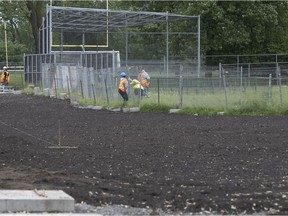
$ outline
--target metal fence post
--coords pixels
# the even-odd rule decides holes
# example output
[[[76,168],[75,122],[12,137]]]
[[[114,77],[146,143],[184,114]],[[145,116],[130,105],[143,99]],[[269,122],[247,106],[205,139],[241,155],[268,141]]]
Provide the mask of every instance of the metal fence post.
[[[272,80],[272,74],[269,74],[269,90],[268,99],[270,104],[272,100],[272,84],[271,86]]]
[[[223,84],[225,97],[225,108],[227,111],[228,107],[228,102],[227,95],[226,82],[224,70],[221,66],[221,71],[223,80]]]
[[[107,83],[106,79],[104,80],[106,93],[107,104],[109,105],[109,98],[108,94]]]
[[[139,91],[138,104],[140,107],[142,97],[142,93],[141,86],[142,86],[140,82],[139,85]],[[143,91],[144,91],[144,90],[143,89]]]
[[[82,80],[80,80],[80,85],[82,98],[84,99],[84,95],[83,90]]]
[[[183,78],[182,74],[183,70],[183,66],[184,65],[180,64],[179,73],[180,71],[179,76],[179,107],[182,107],[183,93],[182,95],[183,91],[182,93],[183,85]]]
[[[56,78],[56,74],[54,77],[54,84],[55,94],[56,99],[57,97],[57,89]]]
[[[160,105],[160,88],[159,90],[160,87],[159,78],[157,78],[157,84],[158,98],[158,105]]]
[[[251,67],[250,69],[251,65],[250,67],[251,64],[249,62],[248,67],[248,71],[249,85],[250,88],[250,81],[251,71]]]
[[[67,86],[67,87],[69,98],[71,98],[70,89],[69,84],[69,80],[68,76],[66,76]]]
[[[243,92],[243,68],[241,65],[240,70],[240,77],[241,75],[240,80],[241,92]]]
[[[94,101],[94,105],[96,105],[96,97],[95,93],[94,84],[92,82],[92,90]]]
[[[281,78],[281,74],[280,65],[279,67],[277,62],[277,67],[278,81],[279,79],[278,83],[279,89],[280,101],[280,105],[282,108],[283,104],[282,89]]]
[[[221,86],[221,82],[222,78],[221,80],[222,76],[222,65],[220,62],[218,67],[220,68],[218,68],[219,74],[219,79],[220,77],[219,82],[219,86],[221,89],[222,84]]]

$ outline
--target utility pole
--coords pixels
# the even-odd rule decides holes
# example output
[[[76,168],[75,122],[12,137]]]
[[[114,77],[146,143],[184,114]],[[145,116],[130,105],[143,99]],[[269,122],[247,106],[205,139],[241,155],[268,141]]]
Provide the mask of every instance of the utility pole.
[[[6,23],[4,20],[4,24],[5,36],[5,43],[6,57],[6,67],[8,67],[8,53],[7,38],[7,34]]]

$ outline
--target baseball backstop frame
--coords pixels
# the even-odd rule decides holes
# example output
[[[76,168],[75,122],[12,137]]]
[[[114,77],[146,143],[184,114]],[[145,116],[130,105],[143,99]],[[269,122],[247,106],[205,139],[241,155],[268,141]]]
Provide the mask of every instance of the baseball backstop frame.
[[[128,30],[129,28],[154,24],[161,24],[165,25],[165,32],[145,32],[145,34],[166,34],[166,53],[163,53],[166,57],[165,61],[167,75],[169,72],[169,51],[170,35],[190,35],[197,36],[197,75],[200,76],[201,59],[200,54],[200,16],[194,16],[175,14],[170,13],[135,11],[117,10],[103,9],[83,8],[65,7],[51,6],[47,5],[46,14],[42,21],[42,25],[39,31],[40,41],[39,39],[40,54],[45,54],[53,52],[56,48],[61,51],[71,47],[78,48],[83,52],[87,48],[94,48],[96,49],[109,47],[111,51],[114,48],[109,46],[109,34],[114,31],[122,30],[125,34],[125,54],[120,54],[126,56],[122,59],[127,67],[128,58],[129,46],[128,36],[129,34]],[[192,27],[185,32],[171,32],[169,28],[169,24],[175,21],[194,21],[191,23]],[[82,34],[82,44],[65,44],[63,41],[63,33],[76,32]],[[106,35],[106,43],[102,44],[86,44],[85,35],[91,33]],[[54,32],[60,34],[60,44],[53,44],[53,36]],[[193,26],[197,24],[197,28]]]

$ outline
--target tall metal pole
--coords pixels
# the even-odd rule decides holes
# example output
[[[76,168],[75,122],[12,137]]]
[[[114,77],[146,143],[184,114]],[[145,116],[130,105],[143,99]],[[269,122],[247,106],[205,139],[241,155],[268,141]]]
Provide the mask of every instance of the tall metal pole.
[[[239,66],[240,62],[239,55],[237,55],[237,78],[239,75]]]
[[[49,18],[51,13],[50,12],[50,8],[49,10],[47,6],[46,10],[47,18],[46,17],[45,28],[45,36],[42,43],[44,43],[45,40],[45,46],[44,44],[45,48],[44,51],[45,55],[46,53],[50,53],[50,49],[51,43],[49,39],[49,30],[50,26],[49,21],[50,23],[50,18]]]
[[[166,69],[167,77],[168,79],[169,69],[169,36],[168,32],[169,30],[168,26],[169,28],[168,24],[169,26],[168,17],[168,12],[166,12]]]
[[[198,16],[198,50],[197,54],[198,60],[197,73],[199,79],[200,77],[201,61],[200,52],[200,16]]]
[[[6,23],[4,22],[5,36],[5,43],[6,57],[6,67],[8,67],[8,51],[7,40],[7,36]]]
[[[39,40],[39,48],[41,45],[42,49],[42,53],[40,52],[38,53],[44,54],[45,52],[45,43],[44,45],[45,37],[45,30],[46,32],[45,26],[46,28],[45,23],[45,19],[46,18],[42,17],[42,40]]]
[[[126,63],[126,65],[125,63],[126,69],[127,71],[125,72],[128,72],[127,67],[128,69],[128,62],[127,64],[128,58],[128,32],[127,28],[128,24],[127,23],[127,19],[126,21],[126,25],[125,32],[126,30],[125,37],[125,48],[126,46],[125,52],[125,56],[126,60],[125,58]]]
[[[51,53],[52,49],[53,42],[52,37],[52,9],[53,8],[49,7],[49,28],[48,26],[49,32],[48,30],[49,34],[48,32],[49,36],[49,41],[48,39],[49,43],[49,48],[48,53]]]
[[[82,51],[85,52],[85,34],[83,30],[82,33]]]
[[[108,37],[109,31],[109,27],[108,29],[109,25],[108,20],[109,19],[108,8],[108,0],[106,2],[106,7],[107,11],[106,16],[106,26],[107,24],[106,31],[106,44],[108,47],[109,43],[108,45],[109,41],[109,35]]]

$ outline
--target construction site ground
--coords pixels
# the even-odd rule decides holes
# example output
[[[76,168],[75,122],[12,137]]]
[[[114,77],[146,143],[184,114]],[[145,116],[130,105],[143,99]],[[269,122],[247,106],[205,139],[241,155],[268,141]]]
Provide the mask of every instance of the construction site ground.
[[[174,214],[189,213],[232,214],[288,214],[288,116],[245,116],[237,117],[221,116],[205,117],[176,114],[129,112],[117,112],[79,108],[72,106],[69,101],[47,97],[22,94],[0,94],[0,189],[14,189],[63,190],[74,198],[77,203],[84,203],[94,206],[110,206],[117,205],[149,209],[151,214],[168,213]]]

